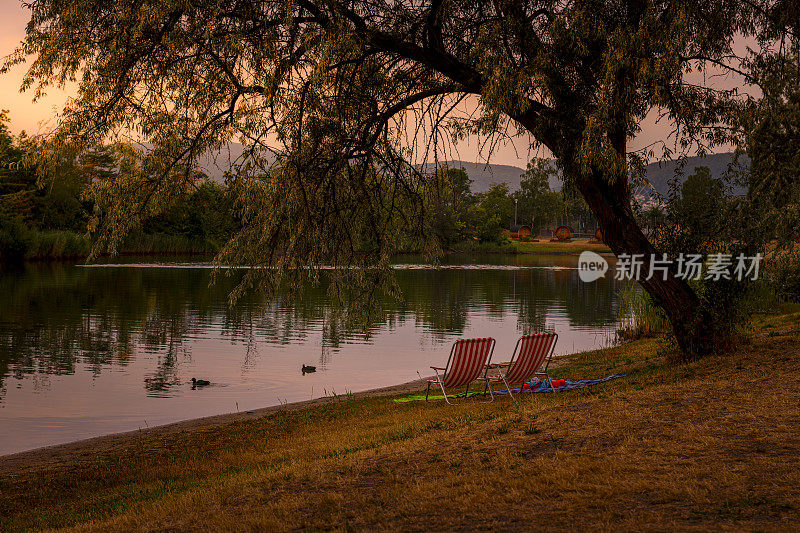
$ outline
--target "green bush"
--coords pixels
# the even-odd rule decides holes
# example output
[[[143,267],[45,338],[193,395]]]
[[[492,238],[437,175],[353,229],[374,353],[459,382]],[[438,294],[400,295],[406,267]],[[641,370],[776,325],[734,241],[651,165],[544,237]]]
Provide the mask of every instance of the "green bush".
[[[665,313],[661,307],[655,304],[649,294],[643,290],[635,283],[630,283],[623,286],[618,292],[619,310],[618,309],[619,324],[616,335],[623,340],[633,340],[646,337],[653,337],[669,331],[670,325]]]
[[[0,258],[4,261],[22,261],[26,256],[31,243],[31,232],[20,217],[0,216]]]
[[[475,240],[469,240],[455,243],[449,248],[453,251],[462,252],[474,252],[497,253],[518,253],[515,247],[507,242],[483,242]]]
[[[768,284],[772,287],[777,296],[791,302],[800,302],[800,256],[795,253],[788,253],[776,259],[771,260],[765,273]]]
[[[32,259],[73,258],[88,256],[91,246],[89,239],[85,236],[74,232],[69,231],[51,230],[53,231],[32,232],[30,246],[26,255],[27,258]]]

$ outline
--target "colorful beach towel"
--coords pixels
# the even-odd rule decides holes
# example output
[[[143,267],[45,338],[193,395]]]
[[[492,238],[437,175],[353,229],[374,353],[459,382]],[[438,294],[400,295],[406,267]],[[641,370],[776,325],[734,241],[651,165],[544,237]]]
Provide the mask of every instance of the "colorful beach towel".
[[[404,403],[414,401],[426,400],[425,394],[418,394],[405,397],[399,398],[392,400],[397,403]],[[440,394],[436,395],[432,394],[428,396],[428,400],[437,400],[444,399],[444,396]],[[472,397],[478,395],[483,395],[483,392],[470,392],[467,397]],[[454,397],[463,398],[463,394],[459,394],[457,395],[452,395],[448,396],[453,399]]]
[[[536,381],[524,384],[519,388],[512,388],[511,393],[534,393],[557,392],[567,391],[582,388],[620,378],[627,374],[615,374],[603,378],[597,379],[563,380],[565,385],[556,387],[551,387],[547,381]],[[494,394],[508,394],[508,390],[495,390]]]
[[[599,379],[563,380],[565,385],[558,387],[552,387],[545,381],[540,381],[536,380],[525,384],[520,388],[512,388],[511,393],[534,393],[557,392],[567,391],[582,388],[620,378],[627,374],[615,374]],[[425,400],[425,394],[417,394],[392,400],[397,403],[402,403]],[[435,395],[431,394],[427,399],[432,400],[444,399],[443,394]],[[495,390],[493,394],[508,394],[508,390]],[[481,392],[470,392],[469,397],[484,394]],[[463,395],[458,396],[463,398]]]

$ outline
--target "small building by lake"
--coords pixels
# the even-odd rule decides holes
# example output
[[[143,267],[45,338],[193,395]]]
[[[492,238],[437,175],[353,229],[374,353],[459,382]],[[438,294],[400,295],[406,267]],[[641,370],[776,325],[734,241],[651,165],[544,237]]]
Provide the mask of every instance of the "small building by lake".
[[[510,238],[515,239],[532,238],[533,236],[532,228],[527,225],[512,225],[510,229]]]

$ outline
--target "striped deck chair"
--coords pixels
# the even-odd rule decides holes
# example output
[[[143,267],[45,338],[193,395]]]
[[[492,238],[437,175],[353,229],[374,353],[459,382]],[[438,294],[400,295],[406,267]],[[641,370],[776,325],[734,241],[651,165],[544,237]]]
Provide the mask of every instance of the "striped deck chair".
[[[445,367],[430,366],[436,373],[436,379],[429,379],[426,392],[426,402],[429,395],[432,384],[439,385],[447,403],[452,405],[445,390],[467,385],[464,395],[466,399],[470,383],[485,375],[496,341],[492,338],[477,338],[475,339],[460,339],[453,344],[448,361]]]
[[[511,395],[509,383],[525,383],[537,375],[544,376],[548,385],[551,379],[547,371],[558,337],[557,333],[540,333],[542,334],[525,335],[518,340],[511,360],[505,372],[501,370],[497,376],[489,376],[487,366],[486,389],[491,390],[490,382],[496,383],[503,382]],[[493,368],[498,368],[502,365],[489,365]]]

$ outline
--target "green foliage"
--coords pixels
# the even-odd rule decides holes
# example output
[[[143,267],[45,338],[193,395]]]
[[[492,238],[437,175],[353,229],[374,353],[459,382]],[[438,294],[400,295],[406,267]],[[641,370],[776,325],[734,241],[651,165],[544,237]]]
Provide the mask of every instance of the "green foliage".
[[[667,223],[666,215],[662,209],[657,206],[652,206],[638,212],[637,216],[639,224],[646,233],[650,235],[657,235],[659,232]]]
[[[430,230],[444,249],[459,250],[475,247],[469,242],[476,241],[483,244],[503,245],[506,241],[504,233],[514,222],[515,202],[518,223],[531,226],[534,231],[547,227],[554,227],[564,221],[577,221],[581,224],[594,226],[594,218],[583,199],[568,188],[563,193],[550,190],[550,179],[556,175],[555,167],[549,159],[533,158],[522,178],[519,190],[511,194],[506,183],[494,184],[486,192],[472,194],[469,188],[471,181],[464,169],[438,168],[421,189]]]
[[[190,238],[183,235],[134,233],[128,236],[119,249],[121,253],[150,254],[176,254],[199,253],[209,253],[219,251],[220,243],[210,240],[206,240],[201,237]]]
[[[456,243],[451,247],[452,251],[460,252],[479,253],[498,253],[513,254],[517,253],[517,249],[506,241],[505,242],[501,241],[481,241],[476,238],[476,239],[467,240]]]
[[[485,192],[476,195],[476,203],[471,207],[470,216],[475,228],[475,234],[481,242],[500,242],[502,238],[502,232],[509,227],[510,223],[513,219],[513,201],[509,195],[508,186],[504,183],[494,184]]]
[[[617,336],[624,340],[632,340],[659,335],[669,331],[669,322],[663,309],[654,303],[650,296],[634,283],[629,283],[622,286],[617,293],[619,305],[618,312],[619,325],[617,331]]]
[[[517,201],[518,215],[518,222],[526,224],[530,224],[534,231],[554,224],[560,215],[564,214],[564,205],[563,196],[550,188],[550,178],[556,175],[556,170],[549,160],[534,158],[529,163],[520,183],[520,189],[511,196]]]
[[[762,99],[750,102],[742,115],[743,127],[746,133],[745,148],[751,159],[749,183],[752,195],[777,208],[797,203],[800,196],[800,47],[795,43],[795,47],[789,47],[786,57],[766,54],[755,58],[752,67],[760,82],[760,87],[764,92]]]
[[[577,190],[572,182],[566,181],[561,192],[563,200],[565,222],[571,223],[571,221],[576,221],[580,226],[593,228],[596,224],[596,219],[587,204],[585,200]],[[575,231],[579,228],[573,228]]]
[[[23,260],[26,256],[30,246],[31,232],[19,216],[4,216],[0,215],[0,260],[14,262]]]
[[[6,261],[88,256],[92,247],[86,230],[91,217],[104,218],[103,205],[96,205],[96,190],[102,191],[120,178],[120,174],[135,164],[135,156],[122,145],[91,147],[77,154],[66,152],[63,157],[35,163],[29,155],[42,147],[24,136],[16,139],[11,137],[6,126],[7,114],[3,110],[0,114],[0,256]],[[122,245],[122,251],[136,251],[141,253],[192,252],[205,252],[219,249],[240,227],[230,187],[204,180],[194,188],[178,196],[164,210],[148,213],[141,219],[141,223]]]
[[[485,192],[472,194],[469,189],[470,180],[464,169],[438,168],[423,190],[426,210],[432,232],[446,249],[462,249],[472,247],[468,243],[476,240],[481,243],[502,244],[505,240],[503,233],[513,224],[515,201],[518,209],[517,218],[520,223],[532,224],[534,228],[555,224],[559,217],[567,216],[568,210],[562,194],[550,190],[548,178],[556,172],[548,160],[536,159],[531,162],[518,192],[510,193],[506,183],[494,184]]]
[[[0,211],[11,217],[18,217],[24,221],[31,230],[65,230],[82,233],[86,231],[86,225],[91,204],[83,198],[85,183],[79,168],[74,160],[62,160],[49,165],[40,165],[35,163],[32,157],[41,147],[33,140],[23,136],[16,139],[11,138],[4,124],[0,131]],[[8,118],[3,113],[0,117],[0,125]]]
[[[716,253],[731,254],[733,263],[739,254],[750,257],[765,250],[764,228],[752,203],[747,199],[733,198],[728,191],[728,182],[736,176],[737,169],[732,168],[722,180],[711,177],[708,167],[695,167],[679,189],[677,178],[672,184],[670,197],[662,210],[654,209],[645,214],[653,223],[652,235],[660,250],[674,260],[680,255],[699,254],[705,258]],[[736,337],[740,329],[757,307],[759,284],[748,278],[738,279],[732,274],[731,278],[690,280],[690,286],[700,302],[699,308],[704,314],[717,350],[725,350]]]
[[[83,234],[79,234],[69,231],[50,230],[48,231],[31,231],[30,244],[25,258],[32,259],[79,258],[86,257],[89,253],[91,248],[91,244],[88,238]]]
[[[771,261],[766,272],[766,278],[770,286],[779,297],[791,302],[800,302],[800,256],[794,249]]]
[[[38,201],[38,213],[36,225],[42,229],[61,229],[76,232],[85,233],[92,203],[88,201],[83,201],[85,186],[75,167],[70,167],[66,169],[61,168],[59,174],[53,176],[48,186],[37,195]]]
[[[190,239],[214,241],[220,243],[225,242],[234,232],[237,228],[232,199],[227,188],[220,184],[210,181],[204,181],[189,195],[179,198],[166,212],[151,216],[145,220],[142,226],[142,231],[146,234],[164,234],[178,236]]]
[[[750,101],[741,115],[744,138],[743,147],[751,159],[750,172],[740,180],[749,185],[747,202],[752,212],[749,222],[764,240],[775,241],[779,250],[792,249],[800,235],[800,47],[796,44],[787,48],[786,54],[767,54],[755,57],[752,66],[754,74],[759,80],[763,95],[762,99]]]
[[[673,247],[686,253],[705,252],[716,248],[716,244],[728,233],[724,225],[731,199],[726,193],[724,182],[712,177],[708,168],[704,166],[695,168],[695,172],[687,177],[682,186],[679,197],[673,198],[669,204],[670,216],[674,224]]]
[[[431,231],[444,248],[449,248],[455,243],[468,238],[473,234],[472,223],[469,210],[476,200],[470,191],[471,180],[463,168],[455,169],[440,166],[423,186],[422,194]]]
[[[0,221],[0,261],[11,262],[17,262],[27,259],[46,259],[70,257],[85,257],[90,252],[90,242],[86,236],[72,232],[55,230],[43,231],[32,229],[19,217],[1,216]]]

